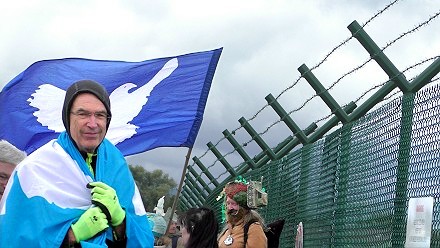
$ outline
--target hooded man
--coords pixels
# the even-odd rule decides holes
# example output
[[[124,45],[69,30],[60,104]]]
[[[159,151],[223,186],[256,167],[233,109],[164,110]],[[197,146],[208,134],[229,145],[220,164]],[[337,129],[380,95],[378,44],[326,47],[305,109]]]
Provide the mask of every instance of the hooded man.
[[[7,247],[11,244],[20,247],[153,247],[153,236],[140,195],[125,159],[119,150],[105,138],[111,119],[110,99],[106,89],[100,84],[91,80],[81,80],[73,84],[67,89],[62,110],[62,119],[66,130],[55,139],[42,146],[31,154],[16,168],[0,205],[0,247]]]

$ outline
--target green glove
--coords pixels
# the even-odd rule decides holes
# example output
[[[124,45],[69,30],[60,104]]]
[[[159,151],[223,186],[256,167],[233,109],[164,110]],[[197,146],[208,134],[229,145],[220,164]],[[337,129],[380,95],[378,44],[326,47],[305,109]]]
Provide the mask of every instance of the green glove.
[[[91,238],[100,232],[104,230],[109,227],[108,222],[106,216],[99,207],[92,207],[85,211],[80,217],[77,222],[71,225],[72,230],[78,243],[83,240],[86,240]]]
[[[92,203],[101,208],[102,211],[106,214],[108,219],[112,226],[116,226],[120,225],[123,221],[125,217],[125,212],[120,205],[116,192],[113,188],[104,183],[100,182],[92,182],[87,185],[87,187],[92,188],[91,192],[92,196]]]

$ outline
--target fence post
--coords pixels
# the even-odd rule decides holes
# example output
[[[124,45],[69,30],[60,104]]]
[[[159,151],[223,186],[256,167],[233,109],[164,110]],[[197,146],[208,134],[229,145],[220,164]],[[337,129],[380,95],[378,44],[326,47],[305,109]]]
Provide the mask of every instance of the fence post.
[[[392,81],[396,83],[400,90],[405,93],[409,91],[409,84],[405,77],[394,65],[383,52],[376,44],[371,38],[362,28],[357,21],[353,21],[348,27],[348,28],[354,36],[368,52],[370,55],[384,71],[389,77]]]
[[[334,229],[333,244],[332,242],[333,247],[343,246],[347,243],[344,242],[351,237],[345,237],[343,231],[346,226],[347,219],[346,218],[346,209],[348,194],[348,184],[350,179],[350,175],[349,171],[351,158],[351,142],[353,122],[351,122],[344,125],[344,126],[340,131],[340,159],[336,184],[336,189],[335,189],[338,193],[335,200],[335,204],[336,208],[334,218],[334,222],[335,224]]]
[[[200,176],[198,176],[195,170],[190,165],[188,169],[189,171],[203,187],[205,191],[209,194],[213,191],[209,188],[209,187],[203,180]]]
[[[272,160],[277,160],[276,155],[272,150],[265,142],[260,136],[246,120],[245,118],[241,117],[239,120],[240,124],[242,125],[252,138],[262,149],[270,158]]]
[[[253,169],[257,166],[256,165],[254,161],[246,152],[240,145],[228,130],[227,129],[223,131],[223,134],[225,137],[231,144],[234,148],[240,154],[244,161],[247,165],[246,171],[249,169]]]
[[[199,167],[204,174],[205,172],[205,174],[214,185],[216,187],[218,187],[219,183],[218,182],[213,176],[207,169],[199,159],[196,156],[192,158]]]
[[[392,237],[392,247],[403,247],[405,242],[407,206],[407,199],[408,171],[410,159],[411,140],[413,117],[413,113],[415,93],[408,93],[402,96],[402,112],[400,132],[400,136],[397,171],[396,188],[396,196],[394,202],[393,232]]]
[[[211,142],[208,142],[207,145],[208,147],[213,153],[217,158],[223,165],[230,174],[234,177],[238,176],[236,172],[232,167],[227,161],[224,157],[218,150]]]

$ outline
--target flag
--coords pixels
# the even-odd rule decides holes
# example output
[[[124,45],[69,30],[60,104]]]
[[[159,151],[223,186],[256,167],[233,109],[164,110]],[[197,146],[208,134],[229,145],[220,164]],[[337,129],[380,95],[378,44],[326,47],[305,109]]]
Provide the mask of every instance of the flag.
[[[33,64],[7,84],[0,93],[0,139],[5,139],[29,154],[57,136],[64,130],[61,115],[65,92],[70,85],[78,80],[89,79],[99,82],[105,86],[110,95],[112,118],[106,137],[126,156],[139,153],[159,147],[192,147],[201,125],[209,91],[222,49],[185,54],[173,57],[161,58],[137,62],[133,62],[71,58],[39,61]]]
[[[84,159],[65,131],[59,135],[58,140],[52,140],[31,154],[17,166],[10,178],[0,203],[0,247],[61,247],[65,237],[72,224],[77,222],[81,215],[88,209],[95,206],[92,202],[90,189],[85,186],[92,181],[98,181],[106,184],[117,192],[118,201],[125,211],[125,223],[126,247],[153,247],[154,237],[148,222],[146,212],[142,203],[142,199],[125,159],[118,149],[113,146],[108,140],[104,140],[98,148],[95,175],[90,171]],[[90,239],[80,241],[81,247],[108,247],[105,240],[113,238],[112,228],[107,228]]]

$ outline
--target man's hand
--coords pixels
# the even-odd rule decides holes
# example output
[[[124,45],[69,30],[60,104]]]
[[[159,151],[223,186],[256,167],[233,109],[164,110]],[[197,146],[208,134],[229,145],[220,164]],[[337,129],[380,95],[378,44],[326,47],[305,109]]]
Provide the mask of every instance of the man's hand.
[[[96,207],[92,207],[83,213],[80,217],[77,222],[71,225],[72,230],[78,243],[81,241],[89,239],[109,227],[108,225],[108,221],[105,215],[100,208]]]
[[[125,212],[120,205],[116,192],[113,188],[104,183],[100,182],[92,182],[87,185],[87,187],[92,188],[91,192],[92,196],[92,203],[101,208],[102,211],[106,214],[108,219],[112,226],[117,226],[121,224],[125,218]]]

